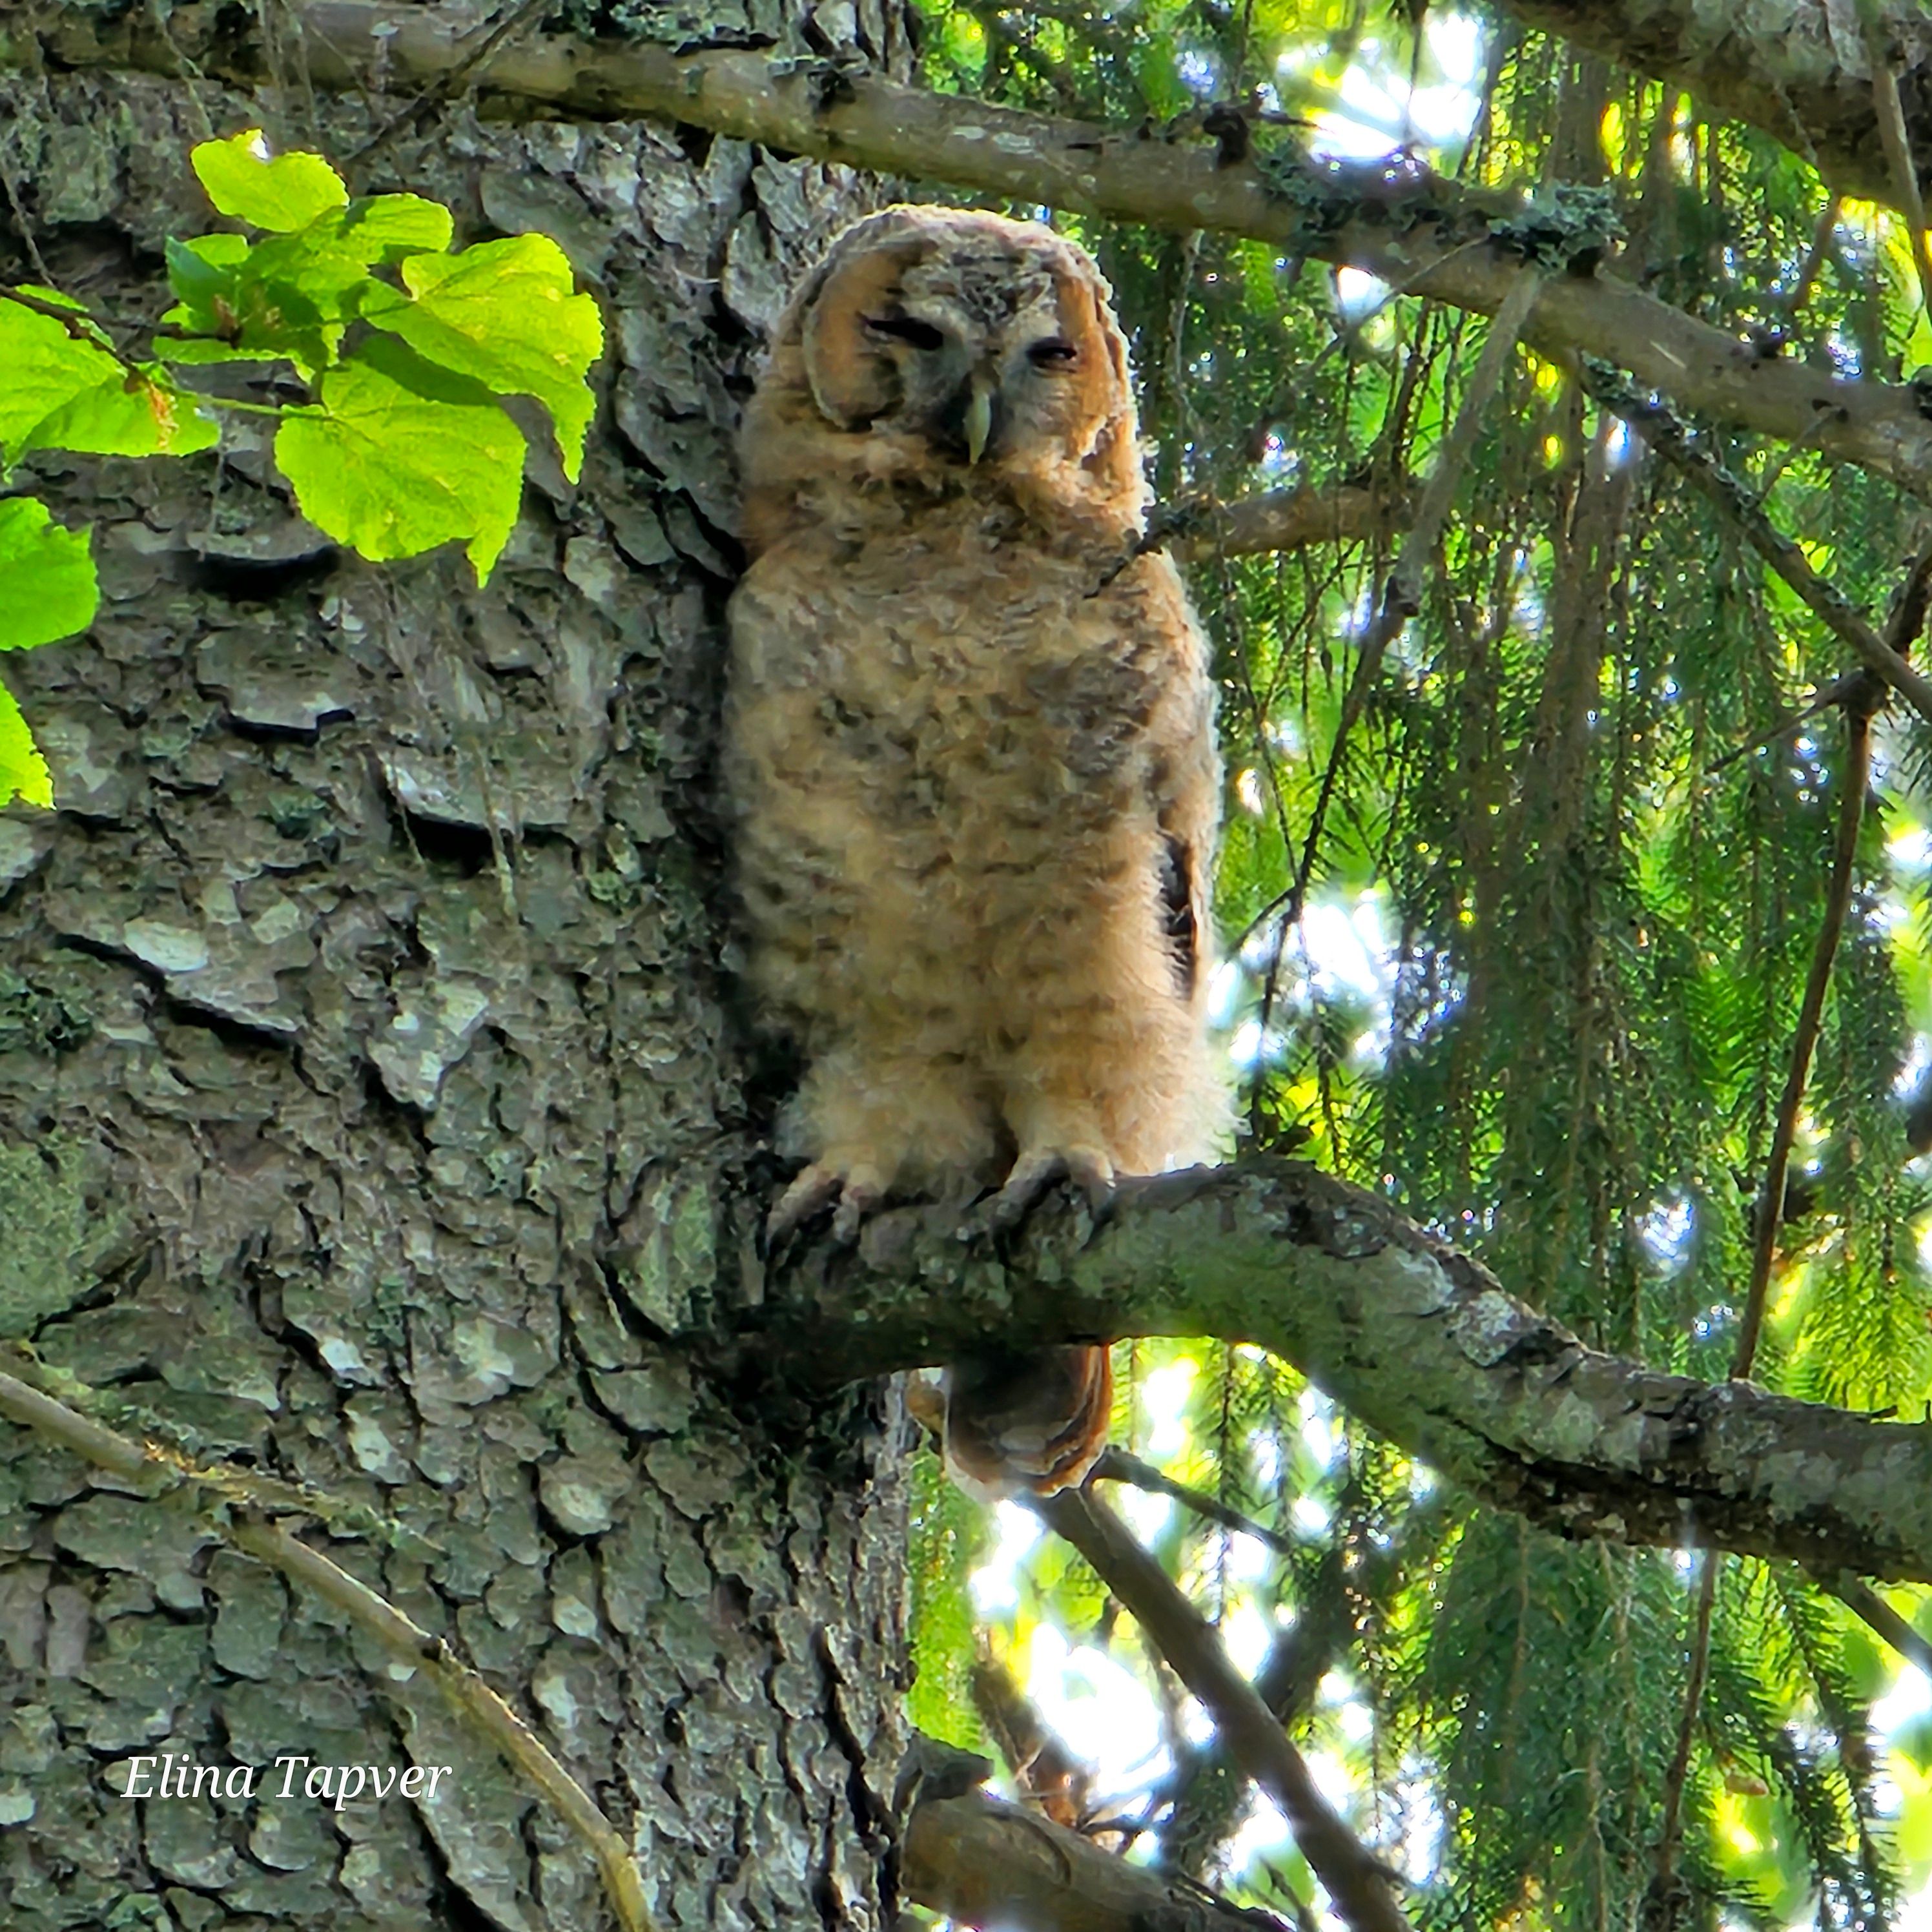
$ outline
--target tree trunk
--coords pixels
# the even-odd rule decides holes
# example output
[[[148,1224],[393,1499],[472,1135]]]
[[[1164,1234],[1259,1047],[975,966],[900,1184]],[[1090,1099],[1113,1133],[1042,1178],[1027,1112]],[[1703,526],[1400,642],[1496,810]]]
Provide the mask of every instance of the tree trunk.
[[[634,1849],[654,1915],[665,1928],[890,1925],[889,1819],[902,1682],[905,1431],[896,1397],[878,1388],[806,1408],[694,1373],[690,1348],[731,1330],[749,1295],[748,1233],[774,1176],[754,1162],[762,1119],[722,968],[728,915],[711,785],[724,601],[734,569],[731,433],[760,341],[798,264],[877,195],[845,172],[658,125],[507,128],[447,106],[390,128],[404,99],[321,100],[285,46],[282,82],[250,98],[206,85],[62,74],[19,90],[11,130],[12,276],[57,284],[122,325],[160,312],[160,244],[209,225],[186,159],[192,141],[254,124],[346,166],[354,191],[406,188],[451,202],[462,239],[537,226],[557,236],[605,309],[609,404],[577,490],[538,444],[524,522],[486,590],[451,556],[378,568],[334,551],[295,518],[250,417],[214,465],[40,460],[33,477],[67,521],[94,520],[106,600],[92,635],[6,665],[54,767],[59,812],[0,819],[0,1340],[24,1340],[70,1401],[121,1430],[314,1489],[292,1526],[476,1666],[596,1799]],[[576,1839],[437,1695],[304,1591],[220,1545],[185,1492],[152,1502],[24,1429],[0,1426],[0,1886],[7,1926],[598,1927],[609,1922],[594,1865]],[[903,76],[909,48],[895,0],[820,10],[814,39]],[[313,1796],[315,1766],[450,1766],[414,1798]],[[260,1768],[253,1796],[160,1796],[156,1780],[208,1766]],[[790,0],[756,23],[804,53]]]

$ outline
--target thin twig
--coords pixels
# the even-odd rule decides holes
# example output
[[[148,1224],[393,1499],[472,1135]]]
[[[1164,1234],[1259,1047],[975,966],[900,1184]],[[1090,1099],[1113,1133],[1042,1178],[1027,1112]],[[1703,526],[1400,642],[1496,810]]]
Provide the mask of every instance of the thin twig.
[[[134,1486],[148,1498],[187,1485],[208,1491],[215,1500],[200,1519],[212,1535],[315,1592],[400,1662],[424,1670],[454,1706],[555,1808],[596,1860],[612,1906],[625,1932],[656,1932],[636,1865],[622,1840],[589,1795],[501,1697],[450,1651],[444,1640],[418,1625],[371,1588],[280,1526],[254,1514],[234,1514],[230,1505],[237,1473],[178,1463],[160,1450],[136,1443],[9,1374],[0,1371],[0,1412]]]
[[[1228,1529],[1255,1538],[1282,1555],[1294,1555],[1301,1546],[1295,1540],[1244,1515],[1204,1492],[1170,1478],[1154,1465],[1114,1444],[1106,1448],[1091,1471],[1093,1480],[1120,1481],[1151,1492],[1167,1496],[1206,1519]]]
[[[1851,899],[1858,838],[1869,780],[1872,712],[1868,705],[1847,706],[1846,752],[1838,779],[1840,793],[1832,874],[1793,1039],[1786,1084],[1779,1105],[1761,1188],[1755,1205],[1752,1259],[1747,1298],[1730,1372],[1732,1380],[1747,1379],[1754,1364],[1784,1201],[1786,1175],[1812,1058],[1820,1031],[1831,971]]]
[[[1841,206],[1840,198],[1836,194],[1828,196],[1814,227],[1813,238],[1784,307],[1786,317],[1794,320],[1810,298],[1830,250]]]
[[[1816,574],[1797,544],[1774,528],[1760,500],[1743,482],[1694,445],[1684,427],[1667,408],[1639,392],[1628,380],[1606,364],[1585,359],[1584,386],[1594,398],[1626,421],[1649,446],[1676,465],[1732,519],[1754,548],[1822,622],[1889,685],[1899,690],[1927,721],[1932,722],[1932,682],[1882,638],[1836,589]]]
[[[0,300],[10,302],[58,323],[70,338],[88,347],[103,349],[102,335],[106,332],[100,320],[88,310],[46,298],[20,286],[0,286]]]
[[[1212,1629],[1154,1558],[1140,1546],[1116,1515],[1089,1491],[1065,1491],[1033,1505],[1044,1520],[1080,1552],[1130,1612],[1212,1718],[1232,1756],[1277,1805],[1293,1830],[1298,1848],[1351,1932],[1411,1932],[1387,1868],[1374,1858],[1322,1796],[1305,1760],[1252,1688],[1232,1666]]]
[[[1867,1582],[1850,1570],[1841,1570],[1833,1581],[1815,1571],[1808,1573],[1817,1586],[1838,1599],[1899,1655],[1932,1680],[1932,1641],[1924,1637]]]
[[[1677,1862],[1681,1846],[1684,1792],[1708,1666],[1709,1645],[1720,1552],[1707,1550],[1700,1554],[1697,1591],[1687,1645],[1688,1664],[1684,1696],[1672,1756],[1666,1769],[1661,1793],[1662,1818],[1651,1887],[1653,1892],[1667,1893],[1674,1889]]]
[[[1734,764],[1798,731],[1822,712],[1851,698],[1863,684],[1870,683],[1875,674],[1864,669],[1835,679],[1796,712],[1774,726],[1712,761],[1704,770],[1706,777],[1715,776]]]
[[[1783,1216],[1786,1172],[1813,1054],[1822,1028],[1822,1011],[1832,966],[1850,904],[1858,840],[1870,777],[1871,728],[1876,694],[1848,698],[1845,705],[1846,736],[1832,876],[1792,1046],[1790,1064],[1755,1212],[1752,1264],[1747,1299],[1731,1371],[1734,1381],[1748,1378],[1757,1348],[1778,1228]],[[1924,627],[1932,572],[1932,536],[1922,542],[1906,577],[1882,648],[1899,660]]]
[[[1760,1338],[1796,1124],[1821,1024],[1825,994],[1850,900],[1856,845],[1869,778],[1871,710],[1864,706],[1847,706],[1846,756],[1839,779],[1841,788],[1832,873],[1793,1040],[1787,1077],[1774,1121],[1771,1148],[1754,1214],[1752,1264],[1744,1310],[1730,1373],[1734,1381],[1748,1378]],[[1665,1778],[1655,1882],[1666,1885],[1673,1878],[1682,1834],[1683,1791],[1707,1672],[1720,1553],[1708,1549],[1702,1553],[1682,1712],[1673,1753]]]
[[[1520,272],[1493,320],[1454,422],[1438,451],[1414,518],[1388,574],[1376,617],[1364,637],[1307,828],[1293,882],[1258,916],[1256,922],[1278,915],[1284,932],[1300,921],[1325,822],[1350,735],[1378,683],[1386,648],[1420,607],[1422,578],[1426,560],[1432,553],[1469,455],[1542,284],[1541,274],[1528,266]],[[1271,1016],[1282,947],[1276,947],[1264,988],[1258,1031],[1264,1041]]]
[[[1845,694],[1846,738],[1832,874],[1793,1039],[1787,1077],[1776,1116],[1764,1176],[1754,1210],[1752,1263],[1744,1308],[1730,1370],[1732,1380],[1747,1379],[1754,1364],[1784,1205],[1789,1165],[1834,962],[1850,904],[1858,841],[1870,778],[1871,723],[1879,694],[1869,687]],[[1707,1672],[1720,1552],[1707,1549],[1700,1557],[1697,1594],[1692,1621],[1684,1696],[1677,1736],[1663,1787],[1663,1813],[1653,1886],[1661,1892],[1672,1887],[1681,1843],[1684,1785]],[[1908,572],[1882,648],[1899,658],[1924,628],[1932,575],[1932,538],[1923,542]],[[1882,1612],[1888,1608],[1868,1590]]]
[[[464,53],[433,86],[409,102],[348,157],[344,168],[353,168],[371,159],[402,129],[452,98],[469,79],[508,38],[550,10],[550,0],[524,0],[524,4],[482,30],[476,46]]]
[[[39,248],[34,227],[22,203],[17,182],[10,162],[13,140],[12,127],[20,125],[16,109],[8,115],[10,126],[6,134],[0,137],[0,184],[14,218],[15,226],[37,280],[44,285],[51,284],[51,275]],[[0,97],[12,107],[15,87],[0,89]]]

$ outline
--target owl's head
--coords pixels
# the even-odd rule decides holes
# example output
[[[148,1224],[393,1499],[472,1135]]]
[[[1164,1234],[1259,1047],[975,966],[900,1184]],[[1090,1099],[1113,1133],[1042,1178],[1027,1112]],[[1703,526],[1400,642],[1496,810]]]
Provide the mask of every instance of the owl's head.
[[[745,441],[747,481],[753,487],[800,481],[809,474],[924,483],[938,489],[983,484],[1047,508],[1107,510],[1113,522],[1133,520],[1143,498],[1124,340],[1111,310],[1106,285],[1085,251],[1046,227],[970,211],[910,206],[887,209],[848,229],[794,296],[782,319]]]

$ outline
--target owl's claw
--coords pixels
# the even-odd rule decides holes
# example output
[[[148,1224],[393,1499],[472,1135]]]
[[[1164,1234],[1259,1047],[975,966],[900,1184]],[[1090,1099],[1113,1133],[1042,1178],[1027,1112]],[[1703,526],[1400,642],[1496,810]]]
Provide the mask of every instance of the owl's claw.
[[[885,1190],[868,1179],[848,1173],[835,1163],[812,1162],[794,1178],[767,1216],[765,1229],[766,1244],[770,1247],[805,1224],[826,1208],[836,1202],[831,1230],[833,1242],[842,1246],[855,1244],[863,1221],[884,1203]]]
[[[862,1222],[882,1205],[884,1197],[884,1190],[848,1178],[844,1184],[838,1205],[832,1220],[832,1235],[835,1245],[850,1246],[856,1243]]]
[[[775,1244],[827,1206],[841,1193],[844,1178],[836,1168],[820,1162],[808,1166],[794,1179],[769,1213],[764,1227],[767,1245]]]
[[[969,1235],[983,1230],[1002,1235],[1015,1231],[1054,1184],[1068,1179],[1079,1188],[1096,1218],[1105,1212],[1113,1198],[1115,1173],[1112,1161],[1098,1148],[1039,1148],[1022,1155],[998,1192],[976,1213],[962,1232]]]

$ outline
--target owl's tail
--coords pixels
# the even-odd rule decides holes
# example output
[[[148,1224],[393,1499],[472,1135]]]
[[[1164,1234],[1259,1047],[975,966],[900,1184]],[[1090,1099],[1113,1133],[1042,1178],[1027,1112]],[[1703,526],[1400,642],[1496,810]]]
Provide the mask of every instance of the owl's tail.
[[[1103,1346],[1068,1345],[1030,1352],[980,1351],[948,1366],[943,1380],[944,1456],[950,1472],[967,1492],[989,1500],[1020,1494],[1049,1495],[1082,1482],[1106,1445],[1111,1418],[1112,1383],[1109,1351]]]

